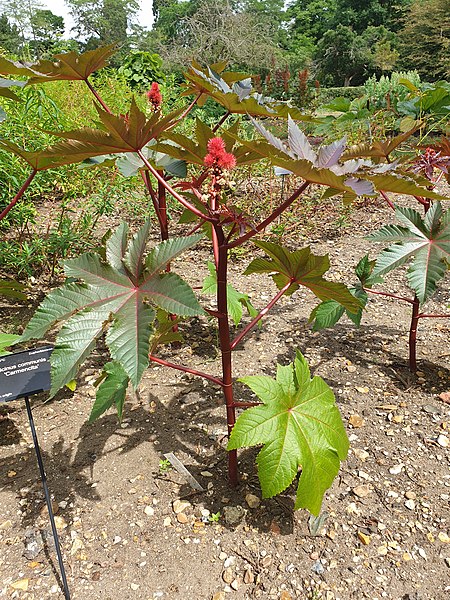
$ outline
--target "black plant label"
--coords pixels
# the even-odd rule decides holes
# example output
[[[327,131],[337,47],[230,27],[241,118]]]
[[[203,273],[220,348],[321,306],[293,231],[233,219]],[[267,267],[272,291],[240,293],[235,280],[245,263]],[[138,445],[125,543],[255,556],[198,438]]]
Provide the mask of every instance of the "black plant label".
[[[7,402],[44,391],[49,390],[51,386],[50,373],[50,356],[53,349],[52,345],[14,353],[0,357],[0,402]]]

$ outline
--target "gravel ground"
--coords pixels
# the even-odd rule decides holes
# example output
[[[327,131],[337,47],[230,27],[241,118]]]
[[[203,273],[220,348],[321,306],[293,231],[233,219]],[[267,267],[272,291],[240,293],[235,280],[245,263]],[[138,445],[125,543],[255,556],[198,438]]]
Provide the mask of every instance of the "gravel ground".
[[[73,600],[157,599],[186,600],[314,599],[335,600],[443,600],[450,597],[450,474],[449,465],[450,409],[449,320],[429,318],[420,324],[417,373],[409,373],[406,363],[410,305],[379,297],[372,298],[359,331],[345,320],[330,331],[312,332],[306,320],[315,301],[306,289],[282,301],[234,355],[235,375],[274,374],[276,362],[287,364],[299,348],[309,360],[313,373],[322,376],[334,390],[351,442],[350,454],[325,498],[320,521],[310,520],[307,511],[293,511],[294,488],[271,500],[262,499],[256,474],[254,450],[239,452],[241,481],[237,489],[229,489],[226,480],[226,426],[220,391],[196,378],[155,365],[146,372],[138,394],[130,394],[121,426],[109,412],[92,425],[86,423],[95,393],[93,385],[102,361],[98,352],[82,372],[77,389],[47,403],[39,395],[33,399],[34,414],[42,449]],[[55,555],[24,404],[20,401],[0,405],[0,597],[41,600],[62,598]],[[362,237],[393,216],[384,208],[356,211],[339,235],[330,236],[326,214],[312,244],[314,253],[330,253],[332,279],[351,283],[353,266],[365,252],[377,249]],[[192,349],[161,350],[162,355],[212,373],[220,372],[214,332],[198,319],[188,325],[196,340]],[[261,276],[241,277],[245,264],[237,260],[232,266],[232,280],[236,288],[249,292],[256,307],[262,307],[271,298],[275,286]],[[196,286],[202,280],[193,251],[179,259],[175,268]],[[161,460],[171,451],[205,489],[201,492],[193,490],[182,475]],[[447,278],[428,308],[443,312],[450,300]],[[389,278],[385,290],[406,292],[402,274]],[[3,308],[7,321],[18,310]],[[245,388],[237,388],[244,399]]]

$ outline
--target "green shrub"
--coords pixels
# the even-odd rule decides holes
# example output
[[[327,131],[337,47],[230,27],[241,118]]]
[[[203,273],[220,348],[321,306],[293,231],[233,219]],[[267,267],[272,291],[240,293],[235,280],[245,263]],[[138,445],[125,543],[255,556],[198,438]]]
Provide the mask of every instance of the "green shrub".
[[[378,80],[375,75],[369,78],[365,83],[363,87],[363,93],[368,96],[370,104],[373,109],[382,109],[388,107],[388,98],[391,106],[396,107],[398,101],[405,101],[411,90],[401,83],[401,80],[407,80],[412,83],[415,87],[420,87],[421,83],[420,77],[416,70],[407,72],[393,72],[390,77],[382,75]]]

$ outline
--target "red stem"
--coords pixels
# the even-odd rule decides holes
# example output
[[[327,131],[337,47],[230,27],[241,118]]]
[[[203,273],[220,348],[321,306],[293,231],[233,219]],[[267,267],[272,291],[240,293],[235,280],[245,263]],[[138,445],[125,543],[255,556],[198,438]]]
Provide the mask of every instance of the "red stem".
[[[450,314],[429,314],[419,313],[418,317],[419,319],[424,318],[450,318]]]
[[[149,360],[167,367],[204,378],[219,386],[223,387],[223,383],[220,379],[203,372],[198,371],[184,366],[175,364],[150,354],[149,356]]]
[[[410,328],[409,337],[409,368],[411,372],[415,372],[417,369],[417,357],[416,353],[417,343],[417,332],[419,317],[419,311],[420,303],[417,294],[414,298],[413,305]]]
[[[159,214],[158,218],[160,223],[160,232],[162,241],[168,240],[169,236],[168,223],[167,211],[166,192],[166,188],[158,180],[158,196]],[[164,175],[163,171],[159,171],[160,175],[164,178]]]
[[[298,189],[262,222],[251,230],[245,234],[236,239],[232,242],[226,245],[227,250],[243,244],[246,241],[264,229],[287,209],[307,188],[310,184],[310,182],[304,182]]]
[[[0,214],[0,221],[5,218],[11,209],[13,208],[23,195],[31,183],[38,171],[34,168],[33,170],[13,199],[10,203]]]
[[[215,133],[226,120],[231,113],[230,111],[227,111],[218,122],[214,127],[212,130]]]
[[[165,180],[153,166],[152,166],[144,155],[141,150],[136,151],[138,155],[144,163],[146,167],[157,180],[159,184],[160,182],[168,192],[178,201],[186,208],[205,221],[213,223],[217,221],[217,219],[208,216],[203,213],[182,196],[169,184]]]
[[[100,103],[104,110],[110,114],[112,114],[112,112],[110,109],[103,100],[99,94],[92,85],[88,79],[84,80],[88,87],[99,103]]]
[[[376,291],[369,288],[363,288],[365,292],[388,297],[407,302],[407,303],[414,304],[414,300],[411,299],[406,297],[399,296],[395,294],[390,293],[381,291]]]
[[[203,92],[199,92],[198,94],[185,110],[178,118],[168,129],[169,130],[176,126],[179,123],[186,117],[193,108],[200,98],[202,96]]]
[[[219,339],[221,352],[222,366],[222,386],[226,407],[228,435],[230,435],[236,421],[236,415],[234,403],[234,398],[232,382],[232,355],[228,314],[227,287],[228,252],[225,242],[223,230],[220,224],[213,224],[217,235],[218,244],[217,285],[217,300]],[[236,486],[238,482],[237,450],[232,450],[228,452],[228,473],[229,481],[232,486]]]
[[[389,198],[385,192],[380,190],[380,193],[381,195],[385,200],[391,209],[395,210],[395,206],[391,200]]]
[[[291,279],[274,297],[258,314],[235,338],[231,343],[231,348],[233,351],[236,347],[252,328],[258,323],[260,319],[266,315],[269,311],[284,294],[292,283]]]

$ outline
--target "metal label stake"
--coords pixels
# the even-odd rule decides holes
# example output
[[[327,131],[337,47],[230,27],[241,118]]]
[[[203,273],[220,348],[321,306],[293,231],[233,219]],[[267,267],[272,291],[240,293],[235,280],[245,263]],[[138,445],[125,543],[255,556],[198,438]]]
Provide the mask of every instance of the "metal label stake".
[[[29,396],[50,389],[50,357],[53,347],[43,347],[15,353],[0,357],[0,403],[12,401],[21,398],[25,399],[26,407],[43,488],[56,550],[65,599],[70,600],[70,594],[57,531],[43,462],[32,413]]]

